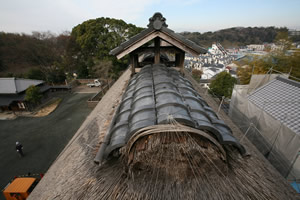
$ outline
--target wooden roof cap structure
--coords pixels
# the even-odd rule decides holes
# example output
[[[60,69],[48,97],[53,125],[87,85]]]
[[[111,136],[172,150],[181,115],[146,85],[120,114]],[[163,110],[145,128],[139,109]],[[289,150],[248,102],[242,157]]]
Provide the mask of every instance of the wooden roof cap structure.
[[[202,47],[187,39],[181,35],[176,33],[167,27],[166,20],[161,13],[157,12],[152,16],[149,20],[148,28],[144,30],[140,33],[134,36],[117,47],[110,52],[111,55],[115,55],[119,59],[128,54],[134,51],[148,42],[156,38],[161,39],[183,51],[191,54],[197,56],[200,54],[206,53],[208,51]]]

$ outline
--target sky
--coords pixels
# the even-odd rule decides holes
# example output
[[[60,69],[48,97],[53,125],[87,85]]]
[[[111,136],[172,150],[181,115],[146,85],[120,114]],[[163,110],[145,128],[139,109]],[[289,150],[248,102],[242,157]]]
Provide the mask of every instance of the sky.
[[[201,32],[214,31],[227,28],[236,27],[255,27],[268,26],[285,27],[300,30],[300,0],[201,0],[0,0],[0,31],[6,32],[23,33],[29,34],[33,31],[50,31],[57,34],[67,31],[71,31],[73,27],[89,19],[93,19],[101,17],[107,17],[119,19],[123,19],[125,22],[134,24],[141,27],[146,27],[149,19],[155,12],[161,12],[165,18],[169,28],[177,32],[188,31],[194,32],[195,31]]]

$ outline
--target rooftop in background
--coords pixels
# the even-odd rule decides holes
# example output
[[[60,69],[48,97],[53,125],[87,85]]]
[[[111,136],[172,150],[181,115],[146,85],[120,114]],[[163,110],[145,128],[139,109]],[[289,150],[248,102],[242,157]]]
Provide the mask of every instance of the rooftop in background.
[[[280,121],[296,133],[300,135],[300,117],[299,119],[300,113],[300,83],[292,80],[280,77],[277,78],[264,85],[256,90],[248,96],[248,99],[261,109],[263,109],[273,117]]]
[[[24,91],[30,86],[32,85],[36,86],[41,84],[45,82],[41,80],[24,79],[20,78],[0,78],[0,94],[17,94]]]

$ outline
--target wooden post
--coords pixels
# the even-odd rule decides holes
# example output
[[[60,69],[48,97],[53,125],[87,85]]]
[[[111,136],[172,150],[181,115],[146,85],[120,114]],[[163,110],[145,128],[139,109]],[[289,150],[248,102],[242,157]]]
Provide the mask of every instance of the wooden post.
[[[175,56],[175,67],[179,67],[180,59],[180,53],[176,53]]]
[[[131,73],[132,75],[135,74],[135,62],[134,55],[132,54],[130,54],[130,59],[131,69]]]
[[[139,67],[138,56],[139,58],[138,54],[134,54],[134,64],[135,68]]]
[[[161,38],[157,37],[154,39],[155,45],[154,50],[155,54],[154,59],[154,64],[159,64],[160,62],[160,39]]]
[[[184,62],[185,52],[179,52],[181,53],[176,53],[175,56],[175,67],[183,68],[184,66]]]
[[[180,55],[180,59],[179,66],[182,70],[184,67],[184,62],[185,56],[185,52],[181,52]]]

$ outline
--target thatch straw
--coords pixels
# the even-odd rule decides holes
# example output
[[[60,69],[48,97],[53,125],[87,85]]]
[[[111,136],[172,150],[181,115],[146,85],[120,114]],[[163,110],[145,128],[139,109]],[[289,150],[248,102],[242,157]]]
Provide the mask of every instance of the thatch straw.
[[[160,178],[162,171],[157,169],[152,171],[156,173],[152,176],[138,176],[129,174],[124,164],[126,157],[122,160],[118,159],[112,159],[100,168],[99,166],[92,163],[99,143],[97,140],[100,132],[107,132],[102,128],[106,125],[106,120],[111,118],[112,108],[116,108],[117,101],[122,95],[122,87],[131,75],[128,69],[107,94],[106,94],[90,116],[79,130],[61,155],[49,170],[30,196],[29,199],[33,200],[76,199],[92,200],[99,199],[286,199],[299,199],[296,193],[280,175],[264,158],[247,139],[243,140],[243,144],[248,150],[252,157],[242,158],[235,148],[225,147],[226,157],[226,165],[227,169],[220,169],[224,176],[220,173],[200,173],[200,177],[195,179],[191,173],[188,179],[183,179],[187,172],[183,172],[179,174],[174,173],[175,177],[171,183],[167,176]],[[243,135],[221,111],[222,118],[231,128],[237,138],[241,138]],[[210,145],[217,155],[221,155],[218,148],[205,141],[199,148],[205,148],[205,144]],[[212,108],[218,109],[218,105],[211,105],[214,101],[205,97]],[[213,165],[211,165],[212,172],[217,170]],[[175,142],[171,140],[175,149],[176,145]],[[202,168],[207,171],[209,167]],[[196,157],[195,161],[201,159]],[[210,162],[205,163],[208,166]],[[159,156],[153,158],[159,158]]]
[[[145,200],[174,199],[280,199],[286,199],[286,196],[279,195],[273,191],[274,180],[264,179],[261,176],[266,169],[261,165],[253,166],[248,162],[249,158],[242,158],[236,149],[229,146],[225,147],[226,155],[227,160],[224,160],[224,155],[218,146],[205,137],[197,135],[193,135],[190,128],[179,125],[162,125],[149,128],[132,137],[125,148],[121,150],[124,159],[113,159],[100,168],[98,177],[96,177],[98,183],[102,183],[97,188],[97,197],[100,199],[141,199]],[[93,193],[94,187],[89,187],[89,182],[77,191],[84,193],[85,199],[88,192]],[[83,194],[76,194],[79,197]]]

